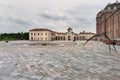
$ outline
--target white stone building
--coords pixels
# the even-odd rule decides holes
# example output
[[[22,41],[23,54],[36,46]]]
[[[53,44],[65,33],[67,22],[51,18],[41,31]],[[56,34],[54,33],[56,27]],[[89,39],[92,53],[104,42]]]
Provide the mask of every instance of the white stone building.
[[[48,29],[42,28],[40,28],[29,30],[29,40],[34,41],[57,41],[55,40],[62,41],[75,41],[82,40],[86,40],[95,34],[90,32],[84,32],[86,31],[81,32],[78,34],[73,32],[72,28],[69,27],[67,30],[68,31],[63,33],[54,31]]]

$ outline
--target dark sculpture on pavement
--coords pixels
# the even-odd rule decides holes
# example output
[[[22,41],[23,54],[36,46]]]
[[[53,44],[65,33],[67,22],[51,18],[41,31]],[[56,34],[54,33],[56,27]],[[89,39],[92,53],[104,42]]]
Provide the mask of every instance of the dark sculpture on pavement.
[[[109,41],[105,44],[108,44],[109,48],[110,53],[111,52],[111,48],[110,45],[113,45],[115,52],[118,52],[115,46],[116,44],[116,40],[112,40],[108,37],[106,33],[108,32],[102,32],[104,33],[100,33],[93,36],[88,39],[83,46],[84,46],[91,40],[96,37],[102,37],[102,36],[107,40]]]

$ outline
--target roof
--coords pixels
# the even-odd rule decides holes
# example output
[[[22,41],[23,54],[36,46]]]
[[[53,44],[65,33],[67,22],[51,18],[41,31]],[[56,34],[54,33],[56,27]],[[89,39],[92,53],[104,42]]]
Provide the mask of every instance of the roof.
[[[30,31],[52,31],[50,29],[42,28],[37,28],[29,30]]]
[[[56,34],[65,34],[67,33],[63,33],[59,32]]]
[[[78,34],[94,34],[96,33],[88,32],[81,32]]]
[[[110,12],[111,13],[119,9],[120,9],[120,4],[117,0],[116,2],[112,4],[110,3],[108,3],[106,7],[104,9],[97,13],[97,17],[95,18],[100,17],[101,17],[101,15],[105,12]]]
[[[117,10],[118,7],[120,7],[120,4],[117,0],[116,2],[112,4],[110,3],[103,9],[106,10],[108,9],[108,7],[112,10],[114,10],[115,6]]]

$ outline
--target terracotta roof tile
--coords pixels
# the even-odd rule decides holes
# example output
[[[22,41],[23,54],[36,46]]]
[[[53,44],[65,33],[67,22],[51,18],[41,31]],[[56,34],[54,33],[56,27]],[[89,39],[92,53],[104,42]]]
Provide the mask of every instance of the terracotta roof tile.
[[[50,29],[42,28],[37,28],[29,30],[30,31],[52,31]]]

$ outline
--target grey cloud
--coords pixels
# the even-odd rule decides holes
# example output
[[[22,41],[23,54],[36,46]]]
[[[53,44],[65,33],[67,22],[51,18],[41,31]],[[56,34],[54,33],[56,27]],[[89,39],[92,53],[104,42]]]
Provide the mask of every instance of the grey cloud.
[[[27,21],[20,19],[16,19],[12,21],[14,22],[21,25],[29,25],[31,24]]]
[[[85,18],[81,17],[75,17],[78,21],[83,22],[87,22],[89,21]]]
[[[5,8],[9,9],[13,8],[13,6],[7,2],[3,2],[5,3],[0,3],[0,8]]]
[[[26,18],[12,16],[9,16],[8,21],[13,22],[11,23],[15,23],[22,26],[26,26],[31,25],[31,24],[30,20],[24,19]]]
[[[54,11],[51,12],[47,11],[49,12],[44,12],[39,14],[39,16],[45,19],[47,19],[57,21],[70,20],[70,18],[66,13],[62,12],[61,13],[65,15],[59,15],[59,13],[58,12],[54,12]],[[56,13],[56,14],[55,15],[55,13]]]
[[[93,24],[92,22],[94,21],[92,21],[88,18],[78,17],[76,18],[78,21],[79,22],[86,25]]]
[[[25,18],[13,16],[10,16],[8,17],[4,18],[6,17],[1,18],[2,21],[0,21],[0,33],[3,32],[3,33],[6,32],[18,32],[27,31],[30,25],[31,27],[33,24],[34,23],[30,20]]]
[[[86,8],[81,9],[81,7],[77,7],[72,9],[68,11],[67,12],[75,19],[70,23],[72,23],[77,26],[78,25],[79,26],[80,25],[90,27],[88,26],[93,26],[95,29],[95,17],[96,13],[95,12],[94,13],[92,9],[91,11],[88,9],[84,9]],[[74,23],[75,22],[77,23]]]
[[[0,15],[0,24],[2,21],[2,17]]]
[[[27,30],[31,28],[35,28],[34,26],[38,27],[53,28],[59,31],[60,29],[63,30],[70,26],[77,30],[77,29],[84,30],[88,30],[88,31],[92,29],[95,30],[95,19],[96,13],[104,7],[107,2],[113,2],[113,0],[100,0],[102,1],[94,0],[57,0],[20,0],[0,0],[1,1],[0,6],[0,32],[7,31],[9,32],[16,31],[16,32],[22,30],[20,31],[25,31],[27,28]],[[14,30],[12,29],[11,31],[11,28],[14,28]],[[10,16],[11,15],[13,16]],[[50,27],[51,26],[53,27]]]
[[[3,3],[2,4],[1,2],[0,7],[6,7],[7,5]]]
[[[5,23],[5,20],[7,23],[8,20],[9,19],[4,16],[0,16],[0,22],[1,24]]]

